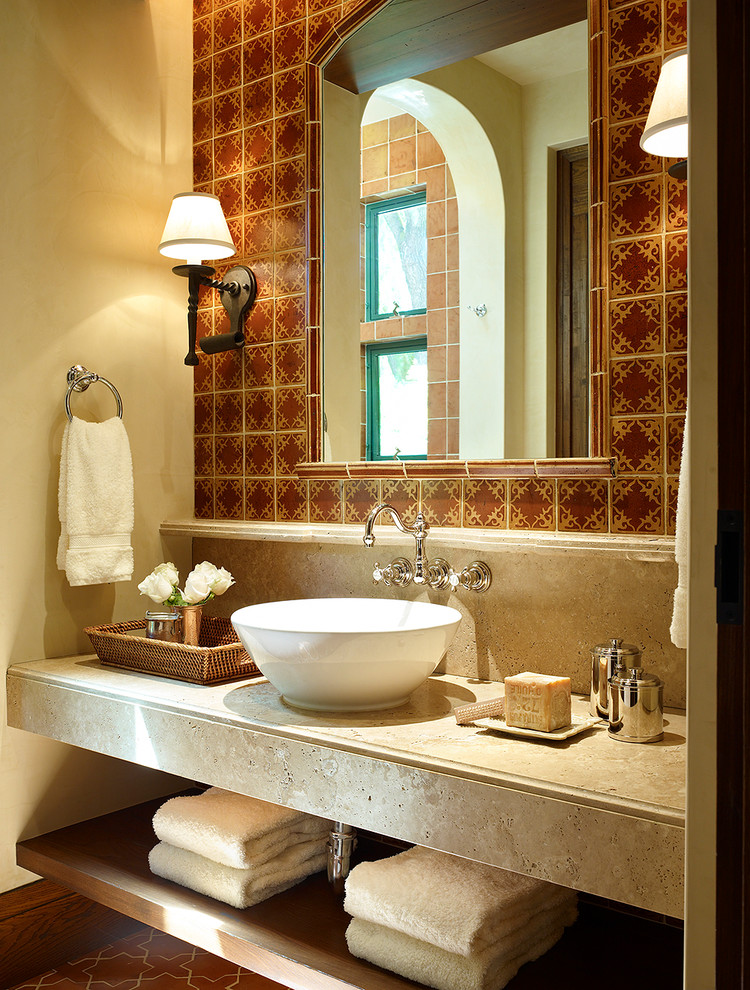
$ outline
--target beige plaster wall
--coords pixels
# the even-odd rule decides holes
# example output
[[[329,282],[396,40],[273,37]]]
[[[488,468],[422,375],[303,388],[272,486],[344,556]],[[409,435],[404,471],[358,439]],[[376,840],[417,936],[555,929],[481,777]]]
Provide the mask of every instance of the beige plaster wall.
[[[4,619],[0,627],[0,671],[11,663],[90,650],[82,627],[143,614],[144,604],[135,585],[158,561],[171,556],[184,567],[190,562],[187,542],[164,547],[157,528],[164,517],[192,514],[192,373],[181,363],[186,349],[185,287],[156,249],[172,194],[191,187],[191,8],[184,0],[125,3],[96,0],[32,0],[5,6],[0,41],[0,113],[4,126],[0,146],[3,295],[3,384],[0,395],[3,478],[0,487]],[[110,379],[121,393],[134,464],[135,499],[134,582],[72,589],[54,562],[58,534],[57,489],[67,369],[78,362]],[[6,728],[4,716],[0,721],[0,891],[34,878],[15,866],[15,840],[162,792],[169,782],[148,772]],[[72,399],[74,411],[83,417],[105,418],[115,413],[111,395],[102,385]],[[5,708],[4,676],[0,704]]]

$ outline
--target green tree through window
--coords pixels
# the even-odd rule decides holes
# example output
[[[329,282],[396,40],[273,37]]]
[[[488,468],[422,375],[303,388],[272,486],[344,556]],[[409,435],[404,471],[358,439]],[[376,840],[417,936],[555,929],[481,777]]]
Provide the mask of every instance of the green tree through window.
[[[424,190],[405,196],[365,204],[366,302],[366,317],[368,321],[386,318],[396,315],[404,316],[426,312],[426,265],[427,259],[426,196]]]

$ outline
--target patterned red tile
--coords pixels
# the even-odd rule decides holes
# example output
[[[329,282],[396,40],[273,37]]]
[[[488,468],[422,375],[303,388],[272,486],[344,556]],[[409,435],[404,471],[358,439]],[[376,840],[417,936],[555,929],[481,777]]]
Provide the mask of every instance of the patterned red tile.
[[[684,426],[685,419],[683,415],[666,416],[666,470],[668,474],[675,474],[679,473],[682,457]]]
[[[245,394],[245,424],[247,432],[273,431],[274,423],[274,393],[272,389],[248,389]]]
[[[258,300],[268,299],[272,296],[274,289],[274,260],[272,255],[253,259],[252,268],[256,278],[257,284],[257,292]]]
[[[344,523],[364,523],[370,511],[380,500],[380,482],[367,480],[343,481],[343,495]]]
[[[217,476],[242,476],[244,467],[244,444],[242,436],[218,436],[215,441],[215,470]]]
[[[214,193],[219,197],[225,216],[229,218],[239,215],[243,212],[243,186],[242,175],[238,174],[227,178],[216,180]]]
[[[213,433],[214,409],[214,394],[197,394],[194,398],[194,431],[196,435],[205,434]]]
[[[644,179],[610,185],[610,237],[615,238],[626,237],[659,232],[661,228],[662,179],[660,175]]]
[[[278,295],[296,295],[304,291],[306,282],[305,274],[306,269],[304,252],[290,252],[275,257],[275,290]]]
[[[610,100],[608,117],[613,123],[636,118],[644,117],[648,114],[659,75],[661,63],[660,59],[650,59],[614,68],[610,73]]]
[[[257,343],[273,340],[273,315],[274,301],[269,298],[260,298],[256,302],[249,314],[246,324],[246,338],[248,342]],[[251,387],[249,380],[247,387]]]
[[[687,45],[687,3],[683,0],[665,0],[665,11],[664,44],[666,50],[682,48]]]
[[[653,477],[616,478],[612,483],[612,533],[625,533],[662,534],[664,530],[664,495],[662,479]]]
[[[277,29],[274,33],[273,39],[274,71],[279,71],[304,62],[305,58],[306,30],[304,21],[299,21]]]
[[[243,484],[240,479],[216,479],[215,484],[215,518],[240,520],[244,518],[244,495]],[[191,986],[201,985],[193,982],[191,977]]]
[[[658,473],[662,471],[663,459],[662,418],[616,418],[611,421],[611,454],[617,458],[618,474],[643,473]]]
[[[254,435],[245,435],[245,472],[248,477],[256,476],[274,476],[274,444],[273,433]]]
[[[612,244],[609,251],[610,263],[610,292],[612,297],[649,294],[662,291],[663,283],[661,249],[661,238],[653,237]]]
[[[509,479],[509,528],[523,530],[532,529],[555,530],[555,481],[531,478],[529,479]]]
[[[193,100],[199,100],[211,97],[212,93],[212,62],[211,58],[207,58],[194,62],[193,77]]]
[[[213,58],[213,93],[217,94],[224,91],[238,88],[242,83],[242,69],[243,65],[242,54],[242,46],[238,46],[215,54]]]
[[[276,437],[276,467],[277,475],[286,476],[295,474],[297,465],[305,460],[307,438],[305,433],[278,433]]]
[[[422,511],[429,525],[434,526],[460,526],[462,519],[461,508],[462,488],[460,480],[446,479],[426,479],[421,484]]]
[[[282,340],[302,336],[305,331],[305,299],[303,295],[278,298],[274,301],[275,317],[275,340]]]
[[[663,363],[661,358],[636,358],[628,360],[619,360],[611,362],[610,411],[612,415],[630,415],[654,413],[662,413],[664,404],[663,395]]]
[[[267,210],[249,215],[245,219],[246,242],[246,257],[251,258],[272,252],[274,245],[274,214],[272,210]]]
[[[609,484],[606,480],[590,479],[570,480],[561,478],[558,483],[558,529],[563,532],[608,532],[608,523]]]
[[[244,86],[242,90],[242,98],[245,126],[250,127],[272,118],[273,114],[273,88],[272,77],[269,76]]]
[[[243,61],[244,81],[247,84],[273,74],[273,33],[269,33],[255,36],[246,41],[242,47],[242,57]]]
[[[273,387],[274,360],[274,351],[272,343],[244,347],[245,378],[248,388]]]
[[[276,517],[278,521],[302,522],[307,520],[307,483],[297,479],[290,480],[278,480],[276,484]]]
[[[273,521],[275,517],[275,483],[273,479],[263,480],[248,479],[245,484],[245,519],[252,521]]]
[[[240,171],[243,166],[243,142],[241,133],[236,133],[217,138],[213,143],[213,157],[214,173],[217,179]]]
[[[507,482],[503,480],[487,480],[469,480],[464,482],[464,496],[463,525],[469,527],[505,528],[507,523],[506,503],[507,493]]]
[[[305,347],[303,341],[293,341],[291,342],[280,342],[275,345],[275,385],[292,385],[305,383]]]
[[[342,490],[342,482],[335,480],[310,480],[309,485],[309,514],[310,522],[335,523],[342,523],[343,519]]]
[[[285,431],[304,430],[306,426],[306,411],[305,390],[303,386],[276,388],[276,429]]]
[[[210,183],[213,178],[213,141],[208,141],[194,146],[193,159],[193,175],[195,187],[203,184]]]
[[[665,237],[666,271],[666,287],[667,291],[683,290],[687,288],[687,233],[669,233]]]
[[[305,208],[303,204],[286,207],[275,211],[274,223],[276,251],[285,251],[296,248],[301,248],[305,246],[306,225],[305,220]]]
[[[245,211],[249,213],[271,208],[273,204],[273,166],[266,166],[245,173]]]
[[[248,129],[245,133],[245,160],[244,165],[245,169],[252,169],[272,163],[273,157],[273,125],[271,120]]]
[[[244,0],[244,28],[246,40],[265,32],[270,31],[273,26],[273,5],[266,0]]]
[[[212,23],[210,17],[203,17],[195,20],[193,24],[193,56],[195,60],[204,59],[212,54]]]
[[[217,434],[242,432],[243,426],[243,394],[239,392],[228,392],[226,393],[216,393],[215,398],[215,430]]]
[[[615,181],[656,173],[661,173],[663,168],[663,160],[642,150],[639,143],[643,130],[643,121],[609,126],[609,179]]]
[[[243,384],[242,351],[229,351],[215,355],[215,387],[217,391],[235,391],[241,389]]]
[[[687,404],[687,354],[668,354],[665,359],[665,374],[666,408],[668,412],[685,412]]]
[[[688,220],[687,213],[687,181],[683,179],[677,179],[666,173],[665,178],[666,187],[665,191],[666,215],[666,229],[669,231],[686,229]]]
[[[209,519],[214,517],[214,478],[196,478],[194,485],[194,510],[196,518],[203,519]]]
[[[225,6],[215,12],[213,19],[213,35],[214,51],[241,44],[242,40],[242,11],[241,4],[237,3]]]
[[[213,370],[213,358],[208,355],[201,354],[199,358],[199,364],[194,367],[194,392],[212,392],[214,387]],[[201,321],[199,312],[198,339],[210,334],[212,325],[209,312],[209,318]]]
[[[276,0],[273,5],[274,9],[275,26],[278,27],[282,25],[299,19],[305,16],[305,0]]]
[[[275,168],[275,201],[277,206],[283,205],[298,201],[305,201],[305,163],[302,157],[278,163]]]
[[[652,55],[657,52],[661,39],[661,13],[659,0],[640,0],[642,1],[626,8],[618,9],[612,12],[609,20],[610,42],[609,52],[610,64],[637,59]]]
[[[688,307],[687,294],[683,293],[666,295],[666,305],[665,346],[667,351],[673,351],[686,350],[688,341]]]
[[[662,337],[662,297],[651,297],[638,299],[614,301],[610,306],[610,351],[613,356],[631,355],[661,351]]]
[[[211,100],[203,100],[196,102],[193,106],[193,141],[196,143],[208,140],[213,137],[213,104]]]
[[[196,476],[212,476],[214,472],[213,439],[211,435],[194,437],[194,470]]]
[[[325,52],[330,42],[331,36],[335,37],[334,26],[339,18],[339,11],[336,7],[328,9],[309,17],[307,23],[307,57],[316,62],[320,56],[318,49]]]
[[[273,78],[274,96],[274,114],[278,117],[303,109],[305,105],[305,71],[303,67],[298,66],[275,74]]]
[[[145,959],[145,953],[135,956],[122,952],[112,956],[106,955],[106,949],[96,962],[91,964],[82,971],[90,976],[90,988],[107,987],[116,987],[120,990],[136,990],[142,976],[154,969]]]
[[[276,160],[301,156],[305,155],[305,142],[306,128],[305,115],[302,111],[281,117],[277,117],[275,121],[275,146]]]
[[[676,515],[679,485],[679,477],[672,476],[666,479],[666,503],[665,507],[666,517],[666,533],[671,536],[675,535],[676,527]]]

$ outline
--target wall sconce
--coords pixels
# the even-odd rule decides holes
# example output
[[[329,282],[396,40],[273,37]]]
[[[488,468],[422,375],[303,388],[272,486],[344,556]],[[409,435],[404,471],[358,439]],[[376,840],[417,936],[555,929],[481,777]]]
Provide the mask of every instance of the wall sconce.
[[[188,278],[188,325],[189,349],[183,363],[194,366],[199,364],[199,359],[195,352],[197,324],[197,311],[200,286],[207,286],[218,289],[222,303],[229,316],[230,329],[228,333],[201,338],[200,348],[207,355],[244,347],[244,323],[247,312],[253,307],[257,292],[257,284],[253,272],[245,266],[237,265],[227,271],[223,281],[214,279],[215,269],[202,263],[203,258],[218,259],[230,257],[236,252],[218,197],[209,194],[189,192],[175,195],[169,213],[159,246],[160,253],[168,258],[186,259],[186,264],[176,266],[172,269],[175,274]]]
[[[686,49],[671,54],[664,59],[644,131],[640,141],[641,148],[648,153],[665,157],[673,157],[681,159],[668,169],[669,174],[677,178],[685,178],[687,174],[688,134],[688,61]]]

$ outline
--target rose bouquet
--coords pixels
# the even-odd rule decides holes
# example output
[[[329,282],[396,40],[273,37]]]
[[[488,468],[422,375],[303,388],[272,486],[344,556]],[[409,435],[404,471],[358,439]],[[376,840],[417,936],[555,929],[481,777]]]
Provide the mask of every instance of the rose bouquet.
[[[207,560],[196,566],[189,574],[182,590],[178,587],[179,581],[179,572],[172,562],[160,563],[138,586],[139,591],[156,603],[182,608],[192,605],[203,605],[214,597],[223,593],[234,583],[232,575],[225,568],[218,568]]]

